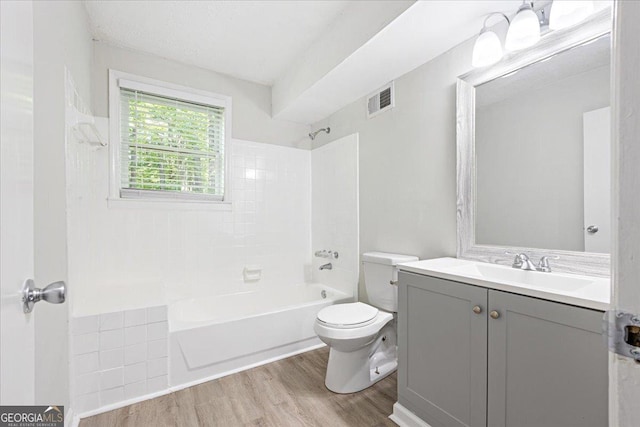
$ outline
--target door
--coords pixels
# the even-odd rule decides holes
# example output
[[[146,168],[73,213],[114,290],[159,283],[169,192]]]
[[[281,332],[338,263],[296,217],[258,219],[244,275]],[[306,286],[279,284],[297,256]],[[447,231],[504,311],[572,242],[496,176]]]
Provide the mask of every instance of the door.
[[[584,243],[586,252],[610,253],[611,241],[611,147],[610,120],[611,110],[609,106],[601,109],[583,113],[584,168]]]
[[[487,341],[487,290],[479,287],[430,277],[401,272],[399,280],[398,335],[399,360],[398,383],[398,402],[432,426],[461,426],[486,427]]]
[[[0,50],[0,89],[1,93],[0,142],[1,147],[0,194],[0,264],[0,378],[0,405],[27,405],[34,403],[34,322],[33,313],[26,315],[22,312],[21,296],[20,292],[25,279],[33,277],[34,264],[33,231],[33,15],[31,2],[1,2],[0,3],[0,38],[2,42]]]
[[[492,427],[602,427],[608,424],[608,397],[607,351],[602,334],[602,312],[497,291],[489,290],[488,387],[488,425]]]
[[[614,242],[612,250],[612,309],[624,311],[640,315],[640,197],[640,122],[639,118],[640,88],[638,81],[638,71],[640,67],[640,42],[638,22],[640,22],[640,1],[615,1],[614,7],[613,86],[612,90],[613,100],[614,190],[613,204],[614,208]],[[610,425],[620,427],[638,427],[638,402],[640,402],[640,365],[630,358],[612,354],[609,360],[610,380]]]

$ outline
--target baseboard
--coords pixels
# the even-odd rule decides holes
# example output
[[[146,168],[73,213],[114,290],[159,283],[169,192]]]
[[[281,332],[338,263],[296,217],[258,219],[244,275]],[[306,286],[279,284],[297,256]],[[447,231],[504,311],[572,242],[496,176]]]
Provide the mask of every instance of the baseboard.
[[[137,397],[125,400],[119,402],[104,406],[88,411],[78,414],[78,418],[82,419],[97,415],[137,403],[148,400],[165,395],[169,394],[173,391],[169,388],[167,389]]]
[[[197,385],[240,372],[260,366],[303,353],[325,347],[325,343],[308,347],[261,361],[211,376],[194,381],[169,387],[164,390],[130,399],[119,402],[79,414],[74,414],[75,423],[67,425],[65,421],[65,427],[77,427],[81,419],[97,415],[144,401],[185,389]],[[72,411],[70,407],[68,414]]]
[[[77,427],[79,426],[80,418],[71,407],[69,407],[65,416],[65,420],[64,423],[65,427]]]
[[[392,420],[396,424],[401,427],[432,427],[406,408],[397,402],[393,406],[393,412],[388,418]]]

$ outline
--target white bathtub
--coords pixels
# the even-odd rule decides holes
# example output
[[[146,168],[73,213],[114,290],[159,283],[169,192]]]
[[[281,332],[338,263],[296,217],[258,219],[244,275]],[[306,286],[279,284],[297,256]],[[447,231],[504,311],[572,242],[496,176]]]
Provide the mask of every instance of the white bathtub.
[[[320,284],[307,284],[220,296],[208,296],[179,301],[169,306],[170,358],[170,383],[172,387],[197,383],[280,358],[321,345],[313,329],[317,313],[323,307],[339,302],[352,301],[351,296]]]

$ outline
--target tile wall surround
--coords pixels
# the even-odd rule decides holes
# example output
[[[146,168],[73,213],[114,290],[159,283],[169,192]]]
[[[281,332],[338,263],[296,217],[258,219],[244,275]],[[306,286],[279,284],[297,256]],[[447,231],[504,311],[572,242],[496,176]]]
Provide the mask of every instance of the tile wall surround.
[[[349,294],[357,295],[360,253],[359,248],[359,182],[358,159],[359,135],[352,134],[312,150],[312,246],[313,252],[320,250],[333,250],[339,253],[339,259],[313,258],[313,278],[315,282],[323,283]],[[327,262],[331,262],[334,269],[320,271],[318,267]]]
[[[68,206],[69,284],[73,287],[72,312],[77,315],[123,308],[120,304],[128,299],[144,301],[142,288],[164,292],[168,302],[184,298],[241,292],[259,287],[298,284],[311,280],[310,268],[311,262],[311,170],[310,151],[249,141],[233,140],[232,153],[232,211],[141,208],[127,208],[122,201],[115,208],[107,203],[109,191],[109,149],[79,144],[68,144]],[[254,282],[244,281],[243,270],[246,265],[259,265],[262,269],[261,280]]]
[[[82,413],[124,401],[165,390],[168,386],[168,309],[166,305],[77,317],[71,318],[71,380],[72,404],[76,413]]]

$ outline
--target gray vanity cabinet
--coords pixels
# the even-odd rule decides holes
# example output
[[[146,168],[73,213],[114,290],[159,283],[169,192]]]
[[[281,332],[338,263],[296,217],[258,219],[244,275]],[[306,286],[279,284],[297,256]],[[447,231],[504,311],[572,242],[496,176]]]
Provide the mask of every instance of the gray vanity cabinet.
[[[488,343],[488,424],[492,427],[583,427],[588,426],[603,427],[608,425],[608,351],[601,333],[603,312],[497,291],[489,290],[489,310],[495,310],[500,316],[496,319],[489,317]]]
[[[400,272],[398,327],[399,360],[398,379],[398,402],[434,427],[462,426],[479,427],[602,427],[607,425],[607,350],[601,334],[601,312],[412,273]]]
[[[486,311],[488,294],[486,289],[409,273],[401,272],[398,305],[398,340],[399,362],[398,380],[399,402],[434,427],[445,426],[486,426],[487,348],[487,324]],[[472,307],[479,307],[480,312],[475,314]]]

